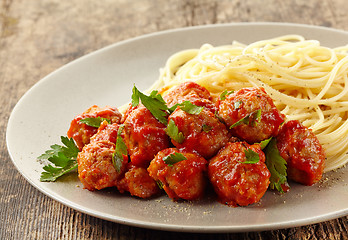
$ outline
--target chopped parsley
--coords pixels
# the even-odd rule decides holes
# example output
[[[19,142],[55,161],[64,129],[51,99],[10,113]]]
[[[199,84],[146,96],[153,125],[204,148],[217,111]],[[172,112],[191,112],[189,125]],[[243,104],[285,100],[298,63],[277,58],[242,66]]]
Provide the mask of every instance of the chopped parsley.
[[[212,130],[213,127],[209,125],[205,124],[203,124],[202,129],[203,131],[207,133]]]
[[[244,124],[248,125],[255,126],[260,122],[261,118],[261,109],[259,109],[251,113],[239,120],[237,122],[230,126],[230,129],[238,126],[242,124]]]
[[[270,181],[270,188],[278,190],[280,193],[284,193],[283,188],[282,190],[282,185],[287,183],[287,164],[285,160],[281,157],[279,151],[277,147],[277,143],[275,138],[273,138],[269,143],[265,149],[266,162],[265,160],[265,162],[271,174]]]
[[[254,151],[251,149],[246,149],[248,150],[244,150],[245,156],[246,157],[246,161],[242,162],[239,163],[251,164],[255,164],[259,162],[260,158],[259,159],[259,154]]]
[[[91,118],[86,118],[78,120],[80,121],[80,122],[85,124],[89,126],[99,128],[101,124],[103,121],[107,121],[110,125],[111,123],[111,121],[110,120],[106,118],[97,117],[93,117]]]
[[[125,127],[123,123],[119,128],[117,132],[117,138],[116,143],[115,150],[112,156],[112,162],[117,172],[120,172],[123,162],[123,155],[128,155],[127,147],[123,140],[122,136],[121,135],[124,128]]]
[[[225,100],[227,96],[233,93],[235,91],[230,91],[224,90],[220,95],[220,100]]]
[[[271,140],[272,140],[272,137],[269,138],[264,140],[259,143],[262,150],[266,148]]]
[[[190,114],[197,115],[201,113],[204,107],[202,106],[198,106],[194,104],[193,104],[189,101],[183,101],[183,102],[179,104],[176,104],[167,110],[169,110],[169,112],[172,112],[179,106],[181,110],[182,110]]]
[[[157,185],[160,189],[164,189],[164,185],[159,179],[157,182],[156,180]]]
[[[134,86],[133,88],[132,101],[132,107],[134,107],[138,105],[139,104],[139,100],[141,100],[141,102],[152,114],[157,120],[163,124],[167,125],[167,118],[166,118],[168,114],[167,112],[168,108],[165,101],[164,101],[162,97],[158,92],[157,90],[152,91],[149,96],[146,95],[142,93]]]
[[[224,123],[224,119],[219,115],[217,109],[214,113],[214,115],[220,122]]]
[[[149,96],[146,95],[141,92],[134,86],[132,92],[132,99],[131,103],[132,107],[136,107],[141,102],[151,113],[157,120],[163,124],[167,125],[168,123],[167,117],[179,106],[182,110],[190,114],[196,115],[200,114],[204,107],[193,104],[189,101],[184,101],[180,104],[176,104],[169,109],[164,100],[157,90],[152,91]]]
[[[57,144],[50,146],[50,150],[45,151],[45,153],[39,156],[37,160],[47,160],[52,163],[45,166],[43,168],[44,171],[41,174],[40,181],[45,182],[51,182],[56,181],[56,179],[65,174],[73,170],[77,169],[77,160],[76,160],[79,150],[75,143],[73,139],[62,136],[61,141],[64,145],[59,145]]]
[[[179,130],[175,123],[173,119],[171,119],[168,124],[166,130],[165,130],[168,136],[180,144],[183,142],[185,137],[184,136],[182,132],[179,132]]]
[[[169,166],[173,166],[174,164],[187,159],[182,153],[174,152],[176,153],[168,155],[164,157],[163,156],[163,161]]]

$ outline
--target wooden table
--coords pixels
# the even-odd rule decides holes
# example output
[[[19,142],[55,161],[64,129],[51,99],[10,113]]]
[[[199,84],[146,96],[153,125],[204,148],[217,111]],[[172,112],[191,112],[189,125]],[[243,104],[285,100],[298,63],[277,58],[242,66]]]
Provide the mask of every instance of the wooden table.
[[[182,0],[105,0],[101,1],[89,0],[72,0],[68,1],[54,0],[1,0],[0,7],[0,157],[0,239],[154,239],[283,239],[348,239],[348,221],[347,217],[307,226],[272,231],[225,234],[195,234],[172,232],[167,232],[137,228],[106,221],[78,212],[55,201],[35,189],[21,176],[12,163],[6,148],[5,135],[7,123],[11,110],[22,95],[32,86],[50,72],[77,58],[100,48],[119,41],[145,34],[163,30],[189,26],[220,23],[266,21],[273,22],[290,22],[310,24],[348,30],[348,5],[346,0],[299,0],[293,1],[271,0]]]

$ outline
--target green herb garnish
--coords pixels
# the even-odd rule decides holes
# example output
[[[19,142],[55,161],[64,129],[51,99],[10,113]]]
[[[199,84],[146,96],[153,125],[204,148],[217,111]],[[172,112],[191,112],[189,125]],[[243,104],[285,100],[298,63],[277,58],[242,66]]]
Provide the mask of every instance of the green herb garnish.
[[[184,111],[190,114],[198,115],[202,111],[204,107],[195,105],[189,101],[185,101],[179,104],[176,104],[169,109],[164,100],[157,90],[152,91],[149,96],[142,93],[134,86],[132,92],[133,92],[132,97],[132,107],[136,106],[141,102],[152,114],[158,121],[165,125],[168,123],[167,116],[175,110],[179,106]]]
[[[57,178],[71,171],[76,169],[78,165],[76,160],[79,150],[72,139],[67,138],[62,136],[61,141],[64,145],[57,145],[57,144],[50,146],[51,149],[47,151],[43,154],[38,157],[39,160],[47,160],[52,163],[43,167],[43,171],[41,174],[40,181],[45,182],[56,181]]]
[[[224,123],[224,119],[219,115],[217,109],[214,113],[214,115],[220,122]]]
[[[225,100],[227,96],[233,93],[235,91],[230,91],[224,90],[220,95],[220,100]]]
[[[187,159],[182,153],[174,152],[176,153],[168,155],[164,157],[163,156],[163,161],[169,166],[173,166],[174,164]]]
[[[202,106],[198,106],[194,104],[193,104],[189,101],[183,101],[183,102],[179,104],[176,104],[167,110],[169,110],[169,112],[172,112],[179,106],[181,110],[182,110],[190,114],[197,115],[201,113],[204,107]]]
[[[203,131],[207,133],[212,130],[213,127],[209,125],[205,124],[203,124],[202,129]]]
[[[279,151],[277,147],[277,143],[275,138],[273,138],[269,143],[265,149],[266,163],[267,167],[271,174],[270,181],[270,188],[273,189],[277,189],[280,193],[284,193],[283,189],[282,189],[281,185],[287,183],[287,162],[280,155]]]
[[[112,156],[112,162],[117,172],[120,172],[123,164],[124,159],[123,156],[126,155],[126,156],[128,155],[127,148],[126,144],[125,144],[121,135],[123,130],[125,126],[124,124],[121,124],[117,132],[117,138],[116,143],[115,150]]]
[[[164,184],[159,180],[155,182],[157,183],[157,184],[160,189],[164,189]]]
[[[179,130],[175,123],[173,119],[171,119],[168,124],[166,130],[165,130],[168,136],[180,144],[183,142],[185,137],[184,136],[182,132],[179,132]]]
[[[167,112],[168,108],[165,102],[162,97],[158,92],[157,90],[152,91],[149,96],[146,95],[142,93],[134,86],[133,88],[132,101],[132,106],[134,107],[138,105],[139,104],[139,100],[140,98],[142,104],[148,109],[157,120],[163,124],[167,125],[167,118],[166,118],[168,114]]]
[[[272,137],[269,138],[264,140],[259,143],[260,147],[262,150],[266,148],[271,140],[272,140]]]
[[[258,163],[260,159],[258,153],[257,153],[251,149],[246,149],[248,150],[244,150],[245,155],[246,159],[246,161],[242,162],[239,163],[251,164],[255,164]]]
[[[80,122],[85,124],[89,126],[99,128],[101,124],[103,121],[107,121],[110,125],[111,124],[111,120],[106,118],[97,117],[93,118],[93,117],[91,118],[86,118],[78,120],[80,121]]]
[[[251,113],[239,120],[237,122],[230,126],[230,129],[240,125],[243,124],[254,126],[258,124],[256,123],[259,123],[261,119],[261,109],[259,109]]]

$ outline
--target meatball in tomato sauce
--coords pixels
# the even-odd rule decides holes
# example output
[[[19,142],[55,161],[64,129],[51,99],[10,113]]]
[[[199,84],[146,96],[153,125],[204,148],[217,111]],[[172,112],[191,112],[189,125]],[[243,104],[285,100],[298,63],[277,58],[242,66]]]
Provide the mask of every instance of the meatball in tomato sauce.
[[[106,140],[112,142],[112,143],[116,143],[118,130],[120,126],[118,123],[109,124],[107,121],[103,121],[100,125],[97,131],[97,133],[90,138],[90,142],[94,142],[102,140]]]
[[[92,136],[97,132],[98,128],[96,127],[89,126],[79,120],[89,118],[96,118],[98,117],[108,119],[112,123],[120,123],[122,116],[118,109],[113,107],[107,107],[101,108],[95,105],[94,105],[81,114],[76,116],[71,122],[70,127],[67,133],[68,138],[73,138],[76,144],[81,151],[84,145],[89,143]]]
[[[85,188],[92,191],[115,186],[125,170],[126,165],[128,160],[127,156],[124,155],[122,165],[120,171],[117,171],[114,166],[112,161],[112,157],[115,150],[115,144],[107,140],[101,140],[99,141],[91,142],[83,147],[82,151],[78,153],[77,161],[78,163],[78,174],[80,180],[83,184]]]
[[[116,170],[113,164],[112,157],[115,150],[115,144],[119,127],[118,123],[108,124],[105,120],[100,126],[96,134],[91,138],[89,143],[84,146],[81,152],[79,152],[77,158],[79,179],[88,190],[98,190],[109,187],[114,187],[127,168],[128,156],[123,155],[123,158],[119,170]]]
[[[287,122],[282,126],[276,139],[277,141],[277,147],[281,156],[287,161],[287,170],[288,178],[305,185],[312,185],[320,180],[323,174],[325,159],[325,153],[323,148],[315,134],[309,129],[304,126],[297,120],[292,120]]]
[[[176,200],[180,199],[191,200],[199,199],[203,196],[206,184],[206,178],[205,174],[207,166],[207,161],[197,154],[188,152],[182,152],[175,148],[168,148],[159,152],[151,162],[147,170],[152,178],[160,184],[171,199]],[[182,154],[185,159],[175,163],[169,163],[166,159],[175,154]]]
[[[267,190],[269,183],[270,173],[265,163],[265,156],[258,144],[250,145],[245,142],[233,142],[235,143],[228,142],[226,146],[219,151],[217,155],[210,160],[208,168],[208,176],[221,202],[227,205],[236,207],[237,206],[246,206],[258,202]],[[246,156],[251,152],[254,158],[258,158],[257,162],[251,163],[245,163],[251,160]]]
[[[137,167],[131,164],[128,170],[125,174],[123,178],[117,183],[117,187],[120,192],[122,193],[126,191],[130,193],[133,197],[134,196],[141,198],[149,198],[160,193],[160,190],[155,180],[151,177],[150,176],[146,168],[141,167]]]
[[[151,113],[146,107],[141,104],[129,111],[125,119],[124,123],[124,141],[127,147],[130,157],[132,164],[136,166],[147,167],[158,151],[169,147],[169,138],[165,132],[166,126],[158,121]]]
[[[169,116],[168,121],[173,121],[176,126],[178,127],[178,131],[183,134],[183,139],[179,142],[172,139],[172,143],[178,148],[187,151],[192,151],[196,152],[206,159],[209,159],[215,155],[218,151],[221,148],[228,142],[229,138],[229,133],[225,125],[218,120],[212,112],[204,108],[199,114],[190,114],[184,111],[179,107]]]
[[[284,117],[277,109],[269,95],[261,88],[244,88],[226,96],[226,98],[217,102],[218,108],[218,114],[228,127],[233,135],[251,144],[256,143],[276,135],[278,132],[280,124],[284,122]]]
[[[164,95],[163,98],[166,102],[168,107],[171,107],[175,105],[175,104],[179,104],[185,101],[189,101],[193,104],[198,106],[202,106],[206,108],[214,113],[216,109],[216,108],[211,95],[209,91],[205,88],[194,82],[186,82],[179,85],[168,93],[169,94]]]

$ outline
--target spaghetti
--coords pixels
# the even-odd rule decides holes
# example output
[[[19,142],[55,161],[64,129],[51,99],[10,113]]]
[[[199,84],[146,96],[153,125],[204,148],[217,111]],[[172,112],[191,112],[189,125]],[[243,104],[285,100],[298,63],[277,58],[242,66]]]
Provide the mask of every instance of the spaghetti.
[[[216,99],[221,92],[235,90],[245,87],[263,87],[272,98],[280,111],[285,115],[287,120],[299,120],[303,125],[312,129],[325,149],[327,157],[325,171],[329,171],[344,166],[348,159],[348,46],[336,48],[321,47],[319,40],[306,40],[300,35],[287,35],[276,38],[255,42],[249,45],[245,45],[235,41],[231,45],[219,46],[215,47],[206,43],[199,49],[190,49],[179,52],[171,56],[167,61],[165,66],[161,69],[159,78],[148,91],[159,89],[161,94],[165,94],[174,87],[186,81],[193,81],[207,88]]]

